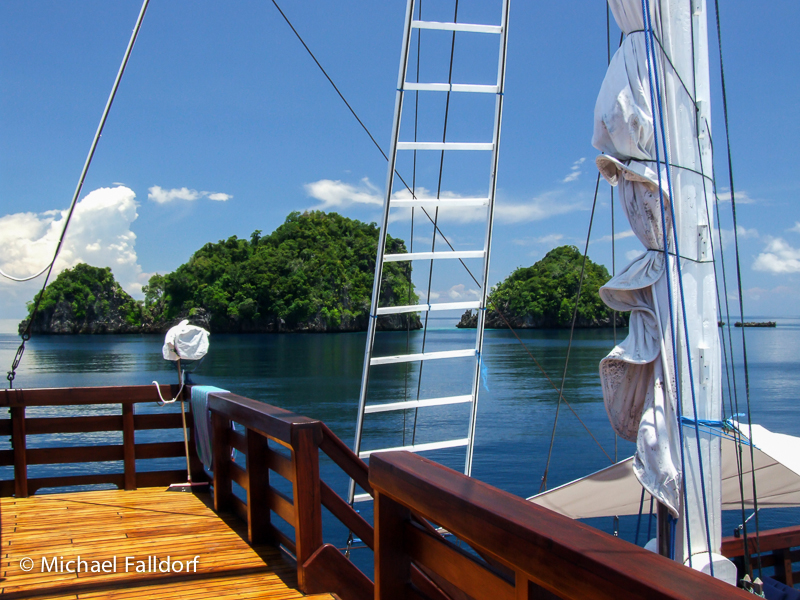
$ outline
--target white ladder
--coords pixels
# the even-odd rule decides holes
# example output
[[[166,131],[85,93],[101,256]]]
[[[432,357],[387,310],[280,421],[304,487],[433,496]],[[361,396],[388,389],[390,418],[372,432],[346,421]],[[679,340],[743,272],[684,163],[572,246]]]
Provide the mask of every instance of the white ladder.
[[[478,395],[481,372],[481,359],[495,195],[506,58],[509,0],[501,0],[500,25],[490,25],[414,20],[416,0],[408,0],[399,73],[382,223],[380,231],[359,402],[354,450],[359,457],[367,459],[372,453],[394,450],[405,450],[416,452],[462,447],[466,449],[464,473],[471,474]],[[495,102],[492,140],[484,142],[416,141],[399,141],[405,92],[419,92],[438,92],[448,94],[495,94]],[[415,30],[438,30],[453,33],[453,45],[458,31],[468,44],[473,35],[495,35],[499,37],[497,77],[495,84],[445,83],[423,83],[406,81],[412,37]],[[470,151],[491,152],[488,193],[485,197],[445,198],[436,197],[403,199],[393,197],[398,154],[405,151]],[[455,259],[482,259],[482,272],[475,279],[480,287],[479,300],[460,302],[424,303],[413,305],[382,307],[378,306],[384,263],[417,260],[438,261]],[[483,248],[475,250],[412,252],[396,254],[386,254],[386,238],[392,210],[418,207],[436,209],[486,207],[486,228]],[[478,311],[475,344],[469,348],[439,351],[424,351],[399,355],[375,356],[374,351],[378,316],[466,309]],[[441,361],[468,358],[473,359],[471,394],[428,398],[386,403],[367,403],[371,368],[381,365],[427,361]],[[431,442],[363,450],[362,443],[366,418],[369,414],[469,403],[469,422],[465,424],[463,436]],[[349,503],[370,499],[368,494],[355,494],[355,483],[350,481]],[[439,227],[434,225],[434,244]]]

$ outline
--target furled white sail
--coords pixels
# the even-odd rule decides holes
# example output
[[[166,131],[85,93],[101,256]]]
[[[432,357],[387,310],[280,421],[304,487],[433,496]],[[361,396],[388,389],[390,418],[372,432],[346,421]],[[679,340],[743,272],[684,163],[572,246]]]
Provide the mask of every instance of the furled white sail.
[[[708,75],[705,3],[674,0],[649,1],[655,44],[654,72],[649,74],[642,0],[607,0],[617,22],[626,36],[611,62],[596,103],[593,145],[604,153],[596,162],[605,179],[619,188],[619,199],[634,233],[644,247],[643,254],[617,274],[599,293],[606,304],[617,311],[631,311],[629,336],[601,362],[600,369],[604,399],[611,424],[619,435],[637,444],[632,470],[644,488],[680,519],[676,559],[710,549],[719,547],[720,439],[701,433],[699,445],[692,426],[679,431],[679,416],[713,420],[721,417],[720,354],[717,326],[716,289],[711,252],[707,204],[711,199],[711,152],[708,137]],[[662,114],[666,147],[660,133]],[[707,535],[705,514],[711,511]],[[691,534],[691,549],[686,542],[687,529]],[[669,259],[664,255],[665,236]],[[679,267],[684,291],[679,286]],[[658,78],[658,90],[651,82]],[[676,223],[672,223],[673,204]]]

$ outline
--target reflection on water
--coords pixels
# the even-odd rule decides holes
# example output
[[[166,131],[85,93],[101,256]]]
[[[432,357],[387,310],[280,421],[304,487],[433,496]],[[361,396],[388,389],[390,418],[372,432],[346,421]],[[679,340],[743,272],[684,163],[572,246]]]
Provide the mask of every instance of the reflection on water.
[[[568,344],[568,331],[518,331],[529,351],[553,380],[551,385],[526,351],[509,331],[487,331],[483,358],[486,372],[480,391],[473,476],[522,497],[538,492],[555,416],[556,400]],[[210,384],[325,421],[345,442],[352,444],[366,335],[358,334],[213,335],[210,352],[193,376],[195,382]],[[174,365],[161,358],[162,336],[133,335],[129,336],[35,336],[29,343],[16,379],[15,387],[54,387],[150,384],[154,380],[170,384],[177,380]],[[800,374],[800,319],[778,319],[777,329],[746,329],[752,419],[777,432],[799,435],[796,414]],[[615,442],[603,407],[597,365],[614,344],[612,330],[576,331],[563,395],[610,456],[615,454]],[[419,366],[389,365],[373,371],[370,388],[371,403],[415,398],[418,384],[423,398],[470,393],[472,365],[468,359],[424,368],[420,379]],[[548,481],[551,488],[606,466],[608,460],[568,408],[562,404]],[[466,436],[466,405],[421,410],[417,415],[417,442]],[[363,448],[408,444],[413,433],[414,412],[372,414]],[[420,350],[421,332],[379,335],[378,355]],[[427,341],[429,351],[468,347],[474,343],[474,332],[454,329]],[[800,521],[797,511],[764,511],[762,527],[782,526]],[[10,364],[18,344],[18,337],[0,334],[0,367]],[[445,450],[429,455],[455,469],[463,470],[463,450]],[[347,482],[331,464],[323,460],[323,475],[339,493],[345,494]],[[738,357],[731,372],[736,378],[740,407],[743,411],[746,401],[742,360]],[[632,539],[636,519],[623,519],[621,535]],[[734,356],[741,357],[741,330],[733,330]],[[631,455],[633,445],[619,441],[617,451],[619,458]],[[97,434],[96,444],[119,443],[114,434]],[[725,533],[741,521],[740,514],[726,515]],[[608,531],[611,519],[599,519],[591,523]],[[346,536],[329,523],[325,529]],[[153,432],[157,435],[173,435],[177,432]],[[165,410],[154,406],[136,410]],[[618,330],[620,341],[627,331]]]

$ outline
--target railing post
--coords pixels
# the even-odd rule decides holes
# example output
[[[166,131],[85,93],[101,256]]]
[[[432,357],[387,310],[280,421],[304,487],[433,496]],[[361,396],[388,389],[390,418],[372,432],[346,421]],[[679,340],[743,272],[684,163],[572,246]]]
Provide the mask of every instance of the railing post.
[[[249,542],[254,545],[265,541],[270,537],[270,511],[268,502],[270,490],[269,477],[269,470],[266,453],[269,452],[268,441],[265,437],[250,429],[246,429],[247,453],[246,461],[248,482],[247,497],[247,517]]]
[[[304,564],[322,544],[321,502],[318,447],[322,437],[320,423],[308,423],[306,424],[294,424],[291,431],[292,463],[294,477],[293,496],[296,516],[295,529],[295,538],[297,565],[298,587],[305,592],[310,583],[306,579]]]
[[[411,572],[411,564],[409,554],[405,551],[404,530],[406,523],[410,521],[410,510],[376,490],[374,498],[375,548],[374,556],[375,584],[375,600],[398,600],[407,598]]]
[[[793,578],[793,564],[791,558],[791,548],[785,548],[773,552],[775,559],[775,573],[778,579],[790,587],[793,587],[794,583]]]
[[[135,448],[134,403],[122,403],[123,437],[124,469],[124,490],[134,490],[137,488],[136,481]]]
[[[28,496],[26,444],[25,411],[25,406],[12,406],[10,410],[12,425],[12,441],[14,460],[15,486],[15,496],[19,498]]]
[[[219,512],[229,508],[231,503],[232,489],[230,470],[231,454],[229,439],[230,424],[229,420],[212,411],[213,442],[213,474],[214,496],[214,511]]]

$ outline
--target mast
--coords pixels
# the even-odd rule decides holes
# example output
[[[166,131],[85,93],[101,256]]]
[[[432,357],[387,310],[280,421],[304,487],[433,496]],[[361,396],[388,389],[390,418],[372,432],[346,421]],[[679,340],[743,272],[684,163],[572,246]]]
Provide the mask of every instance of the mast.
[[[735,584],[735,568],[719,553],[721,541],[721,441],[718,435],[701,431],[698,422],[719,422],[722,416],[721,365],[710,206],[713,200],[706,0],[609,0],[609,5],[626,38],[611,63],[596,105],[593,144],[605,153],[596,163],[611,185],[620,185],[620,200],[633,229],[647,251],[601,289],[601,298],[615,310],[632,310],[630,336],[600,363],[604,397],[611,422],[620,435],[638,444],[633,469],[642,485],[661,503],[658,549],[676,560]]]

